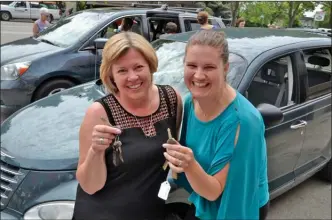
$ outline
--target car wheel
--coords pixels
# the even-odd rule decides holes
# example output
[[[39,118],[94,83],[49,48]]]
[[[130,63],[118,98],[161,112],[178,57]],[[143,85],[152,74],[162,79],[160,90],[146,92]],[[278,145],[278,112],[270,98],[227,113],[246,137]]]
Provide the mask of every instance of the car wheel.
[[[327,164],[320,172],[319,175],[320,173],[321,178],[330,182],[332,182],[332,158]]]
[[[55,79],[50,81],[49,81],[44,84],[36,91],[33,101],[39,100],[40,99],[54,94],[60,92],[64,90],[72,87],[76,85],[75,83],[69,80],[65,79]]]
[[[1,12],[1,20],[5,21],[9,21],[11,18],[11,14],[8,12]]]

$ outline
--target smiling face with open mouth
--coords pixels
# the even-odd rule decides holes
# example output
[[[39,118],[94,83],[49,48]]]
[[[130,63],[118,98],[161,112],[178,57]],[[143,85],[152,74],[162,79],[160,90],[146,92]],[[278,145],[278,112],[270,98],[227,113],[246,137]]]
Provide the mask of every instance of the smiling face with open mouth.
[[[147,94],[152,82],[152,77],[148,62],[146,60],[140,52],[134,49],[129,49],[126,53],[117,60],[112,66],[112,70],[114,81],[120,93],[126,96],[130,99],[135,100],[142,99]]]
[[[186,85],[192,94],[193,98],[202,98],[210,96],[219,93],[220,89],[226,85],[225,76],[228,70],[228,64],[224,65],[221,58],[220,53],[220,49],[208,46],[202,45],[193,45],[188,48],[184,64],[184,80]]]

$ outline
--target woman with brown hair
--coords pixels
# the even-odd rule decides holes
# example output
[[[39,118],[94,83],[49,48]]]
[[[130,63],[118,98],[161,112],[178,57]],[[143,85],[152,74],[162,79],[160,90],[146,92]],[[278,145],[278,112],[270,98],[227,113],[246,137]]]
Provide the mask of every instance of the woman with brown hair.
[[[186,47],[184,61],[184,81],[190,92],[184,99],[184,111],[180,143],[162,145],[168,150],[164,154],[173,172],[179,173],[176,183],[186,189],[190,194],[189,201],[193,204],[185,220],[202,219],[225,219],[252,220],[265,219],[267,214],[269,197],[267,170],[267,156],[265,138],[265,127],[261,114],[247,99],[228,84],[226,78],[229,67],[229,50],[227,40],[223,32],[202,30],[194,34],[189,40]]]
[[[104,97],[95,101],[87,110],[79,131],[79,161],[76,175],[79,183],[73,219],[95,219],[148,220],[163,219],[165,215],[165,201],[157,196],[162,182],[166,180],[168,170],[162,170],[165,159],[163,155],[164,149],[160,146],[168,140],[167,128],[171,130],[172,136],[177,138],[182,116],[182,99],[172,87],[152,84],[153,73],[157,71],[158,61],[155,51],[149,43],[141,36],[132,32],[122,32],[110,38],[104,48],[100,70],[102,83],[110,93]]]
[[[207,12],[203,11],[202,11],[200,12],[199,12],[197,16],[197,20],[200,25],[202,30],[206,30],[215,29],[215,26],[209,24],[208,21],[208,16],[209,16]]]
[[[244,18],[239,18],[236,22],[236,27],[242,28],[245,27],[246,22]]]

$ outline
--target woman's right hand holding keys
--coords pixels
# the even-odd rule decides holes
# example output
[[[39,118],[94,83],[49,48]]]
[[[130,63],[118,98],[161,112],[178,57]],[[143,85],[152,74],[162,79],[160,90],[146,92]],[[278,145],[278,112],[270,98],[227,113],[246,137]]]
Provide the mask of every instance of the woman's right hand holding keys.
[[[93,127],[92,134],[92,142],[91,147],[92,149],[95,153],[100,152],[104,152],[114,140],[117,135],[121,134],[121,130],[115,127],[113,127],[109,125],[96,125]]]

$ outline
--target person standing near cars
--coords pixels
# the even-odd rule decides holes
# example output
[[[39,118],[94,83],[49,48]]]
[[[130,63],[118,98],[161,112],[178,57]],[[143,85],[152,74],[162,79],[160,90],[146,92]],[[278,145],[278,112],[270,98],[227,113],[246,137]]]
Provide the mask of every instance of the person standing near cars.
[[[79,161],[76,175],[79,182],[73,218],[78,220],[89,219],[153,220],[164,219],[165,215],[165,201],[157,196],[162,182],[166,180],[169,171],[163,169],[164,159],[162,144],[167,141],[169,128],[174,138],[178,136],[182,115],[182,99],[172,87],[153,84],[152,77],[158,66],[158,61],[155,50],[145,38],[133,32],[122,32],[110,38],[103,49],[102,62],[100,69],[101,79],[109,94],[102,98],[95,101],[87,110],[79,132]]]
[[[193,35],[189,40],[186,47],[184,62],[184,81],[190,92],[184,99],[184,114],[180,142],[175,144],[166,144],[162,145],[168,150],[164,154],[173,172],[179,173],[178,179],[174,182],[183,187],[190,193],[189,201],[193,204],[185,219],[189,220],[194,219],[265,219],[267,214],[269,199],[267,168],[267,159],[266,144],[264,135],[265,129],[263,119],[259,112],[249,101],[226,82],[226,77],[229,67],[229,53],[227,40],[223,32],[203,30]]]
[[[165,27],[165,34],[160,35],[159,39],[163,39],[168,36],[172,34],[176,34],[178,30],[177,25],[173,22],[168,22]]]
[[[40,32],[41,32],[47,28],[50,25],[48,21],[49,12],[47,8],[44,7],[40,9],[40,19],[39,19],[34,22],[33,29],[33,35],[34,37],[38,37]]]
[[[215,26],[208,23],[208,16],[209,16],[207,12],[203,11],[199,12],[197,16],[197,20],[200,25],[201,30],[206,30],[215,29]]]

